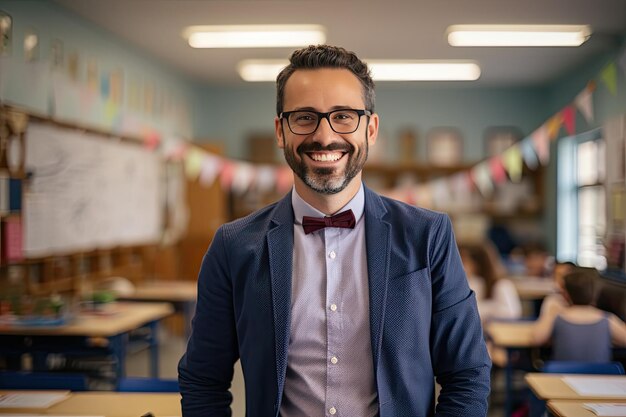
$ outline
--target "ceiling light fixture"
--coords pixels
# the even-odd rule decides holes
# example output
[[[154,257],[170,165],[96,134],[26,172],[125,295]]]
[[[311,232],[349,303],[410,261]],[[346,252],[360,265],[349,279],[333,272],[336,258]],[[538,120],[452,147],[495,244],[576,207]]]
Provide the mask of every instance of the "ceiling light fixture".
[[[432,61],[428,60],[400,61],[368,60],[367,62],[372,74],[372,78],[376,81],[471,81],[476,80],[480,77],[481,71],[479,66],[474,61]]]
[[[259,48],[282,47],[297,47],[324,43],[326,39],[324,27],[319,25],[233,25],[221,26],[191,26],[186,28],[182,35],[188,40],[189,45],[194,48]]]
[[[453,25],[448,27],[446,31],[448,42],[451,46],[519,47],[563,46],[574,47],[579,46],[591,36],[592,31],[590,25]]]
[[[375,81],[446,81],[477,80],[481,73],[480,67],[474,61],[402,61],[368,60],[367,64]],[[275,81],[278,73],[290,63],[286,60],[245,60],[240,62],[237,69],[242,79],[252,82]]]

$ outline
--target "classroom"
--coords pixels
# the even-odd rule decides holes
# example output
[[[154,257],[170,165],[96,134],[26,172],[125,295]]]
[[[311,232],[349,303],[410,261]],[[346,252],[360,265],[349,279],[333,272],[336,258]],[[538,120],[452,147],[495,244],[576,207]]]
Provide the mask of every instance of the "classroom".
[[[0,415],[127,416],[341,416],[626,417],[626,3],[622,0],[439,1],[131,0],[0,0]]]

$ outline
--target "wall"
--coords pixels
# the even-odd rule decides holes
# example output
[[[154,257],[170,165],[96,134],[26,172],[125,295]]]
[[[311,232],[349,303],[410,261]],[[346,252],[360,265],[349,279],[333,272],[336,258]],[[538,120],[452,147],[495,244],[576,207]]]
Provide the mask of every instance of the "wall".
[[[155,131],[164,136],[177,136],[191,139],[194,135],[191,109],[194,104],[196,87],[194,83],[105,31],[50,1],[36,0],[0,0],[0,9],[13,17],[13,44],[10,54],[0,57],[0,100],[5,103],[25,108],[35,113],[118,133],[141,136],[147,131]],[[35,30],[39,37],[39,59],[26,63],[22,45],[26,31]],[[57,40],[62,42],[63,60],[57,68],[53,64],[52,43]],[[112,74],[116,74],[122,85],[119,98],[115,96]],[[89,76],[88,67],[95,69]]]
[[[417,153],[414,158],[425,162],[425,135],[429,128],[440,126],[451,126],[460,128],[465,137],[465,161],[476,161],[482,157],[484,128],[495,125],[510,125],[519,127],[525,135],[529,133],[545,120],[545,93],[543,89],[534,87],[506,88],[485,88],[450,86],[427,87],[419,83],[381,83],[377,85],[376,111],[380,114],[382,139],[377,146],[384,146],[388,157],[392,158],[398,133],[405,128],[415,129],[420,137]],[[247,157],[246,140],[251,134],[264,133],[273,134],[273,119],[275,115],[275,88],[273,82],[240,87],[207,86],[200,91],[204,105],[196,109],[197,130],[199,138],[208,138],[225,142],[227,155],[238,158]]]

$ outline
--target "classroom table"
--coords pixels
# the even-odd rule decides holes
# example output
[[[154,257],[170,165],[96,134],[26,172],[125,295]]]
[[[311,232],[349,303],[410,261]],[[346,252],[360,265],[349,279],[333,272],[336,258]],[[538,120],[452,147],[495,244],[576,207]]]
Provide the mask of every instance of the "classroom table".
[[[125,362],[128,345],[129,332],[147,326],[150,330],[149,344],[151,377],[158,377],[158,344],[157,339],[158,321],[174,312],[173,307],[167,303],[144,303],[118,302],[109,306],[103,311],[90,313],[84,311],[66,325],[54,326],[20,326],[3,324],[0,328],[0,352],[4,349],[11,349],[21,351],[25,353],[33,352],[41,346],[46,346],[53,342],[56,349],[61,349],[57,353],[61,353],[78,345],[90,347],[92,338],[103,338],[108,340],[108,347],[116,359],[116,376],[120,378],[125,376]],[[34,363],[35,370],[41,370],[45,368],[45,364]]]
[[[622,397],[618,397],[607,395],[581,396],[561,379],[569,374],[528,373],[525,377],[526,382],[538,398],[546,401],[553,400],[586,400],[598,402],[626,402],[626,396]],[[622,375],[577,375],[577,377],[582,377],[589,378],[590,382],[600,378],[610,380],[615,380],[626,381],[626,376]],[[569,376],[574,376],[570,373]]]
[[[128,294],[121,294],[118,298],[122,300],[136,301],[169,302],[174,306],[176,312],[182,313],[184,320],[184,328],[185,336],[189,337],[191,329],[191,322],[195,309],[197,294],[197,283],[194,281],[148,281],[137,285],[132,293]]]
[[[150,412],[156,417],[169,416],[181,416],[180,393],[139,393],[91,392],[73,392],[65,399],[45,409],[20,408],[16,409],[0,409],[0,415],[14,414],[58,415],[71,415],[117,417],[138,417]],[[0,394],[15,393],[20,391],[0,391]],[[32,393],[33,391],[22,391]]]
[[[594,402],[598,401],[582,400],[570,401],[562,400],[552,400],[547,402],[547,407],[550,409],[551,413],[557,417],[598,417],[595,413],[583,407],[583,403]]]
[[[534,326],[534,321],[493,321],[485,324],[485,331],[488,337],[495,346],[505,349],[507,353],[507,363],[505,369],[505,415],[510,417],[512,410],[512,398],[513,394],[512,379],[513,375],[512,356],[515,351],[527,350],[537,346],[533,345],[532,337],[532,333]]]
[[[521,300],[541,300],[548,295],[555,293],[557,289],[553,279],[551,278],[527,277],[512,277],[511,279],[516,289]]]

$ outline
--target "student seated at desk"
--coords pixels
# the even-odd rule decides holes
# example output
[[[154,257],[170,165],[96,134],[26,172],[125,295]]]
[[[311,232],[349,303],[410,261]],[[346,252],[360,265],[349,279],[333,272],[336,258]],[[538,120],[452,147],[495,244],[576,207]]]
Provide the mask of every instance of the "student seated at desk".
[[[594,283],[598,273],[594,269],[581,268],[569,273],[564,276],[564,296],[568,302],[568,306],[560,307],[555,304],[549,310],[543,311],[537,321],[533,334],[533,342],[541,346],[551,340],[553,348],[552,359],[565,361],[607,362],[612,360],[611,346],[626,347],[626,324],[613,314],[598,309],[592,305],[594,296]]]
[[[541,316],[546,314],[550,311],[563,308],[570,305],[564,295],[565,290],[564,287],[564,281],[563,279],[565,275],[575,270],[577,267],[573,262],[559,262],[554,265],[552,276],[557,291],[555,293],[547,295],[543,300],[539,314]]]
[[[521,317],[522,311],[521,302],[515,286],[509,279],[503,278],[504,267],[500,263],[499,259],[494,247],[488,241],[479,243],[459,243],[459,250],[470,288],[476,293],[479,313],[483,322],[492,319],[516,319]]]

